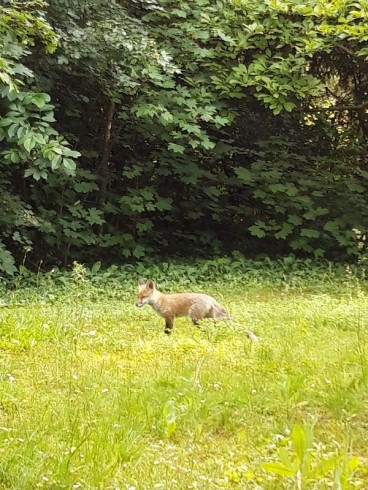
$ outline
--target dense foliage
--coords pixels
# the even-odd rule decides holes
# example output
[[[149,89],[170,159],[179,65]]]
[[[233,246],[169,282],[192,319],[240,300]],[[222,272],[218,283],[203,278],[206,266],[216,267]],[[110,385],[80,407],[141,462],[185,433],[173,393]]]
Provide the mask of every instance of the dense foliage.
[[[253,254],[293,253],[334,258],[355,257],[364,251],[368,217],[365,195],[368,189],[367,147],[368,31],[366,1],[301,2],[285,0],[262,0],[256,3],[245,0],[191,0],[176,2],[169,0],[90,0],[6,1],[0,7],[0,270],[11,274],[21,262],[33,268],[42,260],[50,264],[66,264],[73,260],[110,262],[153,255],[204,255],[235,250]]]

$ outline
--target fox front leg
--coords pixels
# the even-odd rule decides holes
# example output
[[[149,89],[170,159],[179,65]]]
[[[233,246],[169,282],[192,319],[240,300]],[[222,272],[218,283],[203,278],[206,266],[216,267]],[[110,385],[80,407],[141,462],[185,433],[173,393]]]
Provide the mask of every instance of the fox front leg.
[[[174,321],[173,318],[166,318],[165,321],[165,331],[164,329],[165,334],[166,334],[170,335],[172,331],[174,325]]]

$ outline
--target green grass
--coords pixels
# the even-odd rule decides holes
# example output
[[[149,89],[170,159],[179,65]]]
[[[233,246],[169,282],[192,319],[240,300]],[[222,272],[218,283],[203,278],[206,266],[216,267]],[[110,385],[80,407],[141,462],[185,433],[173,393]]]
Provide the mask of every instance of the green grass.
[[[367,295],[362,281],[340,282],[334,289],[326,278],[305,283],[290,276],[284,278],[284,284],[274,288],[245,280],[199,283],[190,289],[205,291],[219,299],[244,326],[204,323],[200,329],[193,327],[188,319],[177,319],[172,336],[164,336],[163,321],[148,306],[142,309],[135,308],[135,281],[123,284],[112,295],[108,287],[93,288],[88,281],[75,279],[69,290],[17,290],[4,296],[0,317],[1,372],[0,377],[0,488],[15,489],[49,488],[86,489],[214,489],[218,488],[277,489],[368,488],[367,441],[368,420]],[[250,327],[262,338],[258,344],[251,343],[243,331]],[[175,287],[174,281],[168,290],[189,288],[184,282]]]

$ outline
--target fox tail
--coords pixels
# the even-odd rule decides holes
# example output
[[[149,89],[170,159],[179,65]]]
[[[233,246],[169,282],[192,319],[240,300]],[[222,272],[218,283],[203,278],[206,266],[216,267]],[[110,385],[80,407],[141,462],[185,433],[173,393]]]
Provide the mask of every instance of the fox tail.
[[[221,305],[217,304],[213,305],[213,314],[214,318],[221,318],[228,319],[238,325],[241,326],[238,321],[235,320]],[[246,334],[250,340],[254,342],[258,342],[259,338],[254,332],[250,330],[246,330]]]

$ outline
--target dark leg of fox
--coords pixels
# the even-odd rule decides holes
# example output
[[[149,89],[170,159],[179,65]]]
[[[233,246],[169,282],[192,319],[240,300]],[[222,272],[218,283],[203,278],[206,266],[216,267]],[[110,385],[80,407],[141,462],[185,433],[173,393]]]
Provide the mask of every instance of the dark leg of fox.
[[[173,319],[169,318],[167,319],[165,319],[165,334],[166,334],[170,335],[172,331],[174,323]]]
[[[199,326],[199,322],[197,318],[192,317],[191,319],[194,326],[198,327]]]
[[[208,314],[204,313],[204,305],[201,303],[196,303],[194,304],[193,304],[189,311],[189,316],[193,324],[197,327],[199,326],[199,321],[203,319],[204,318],[208,317]]]

